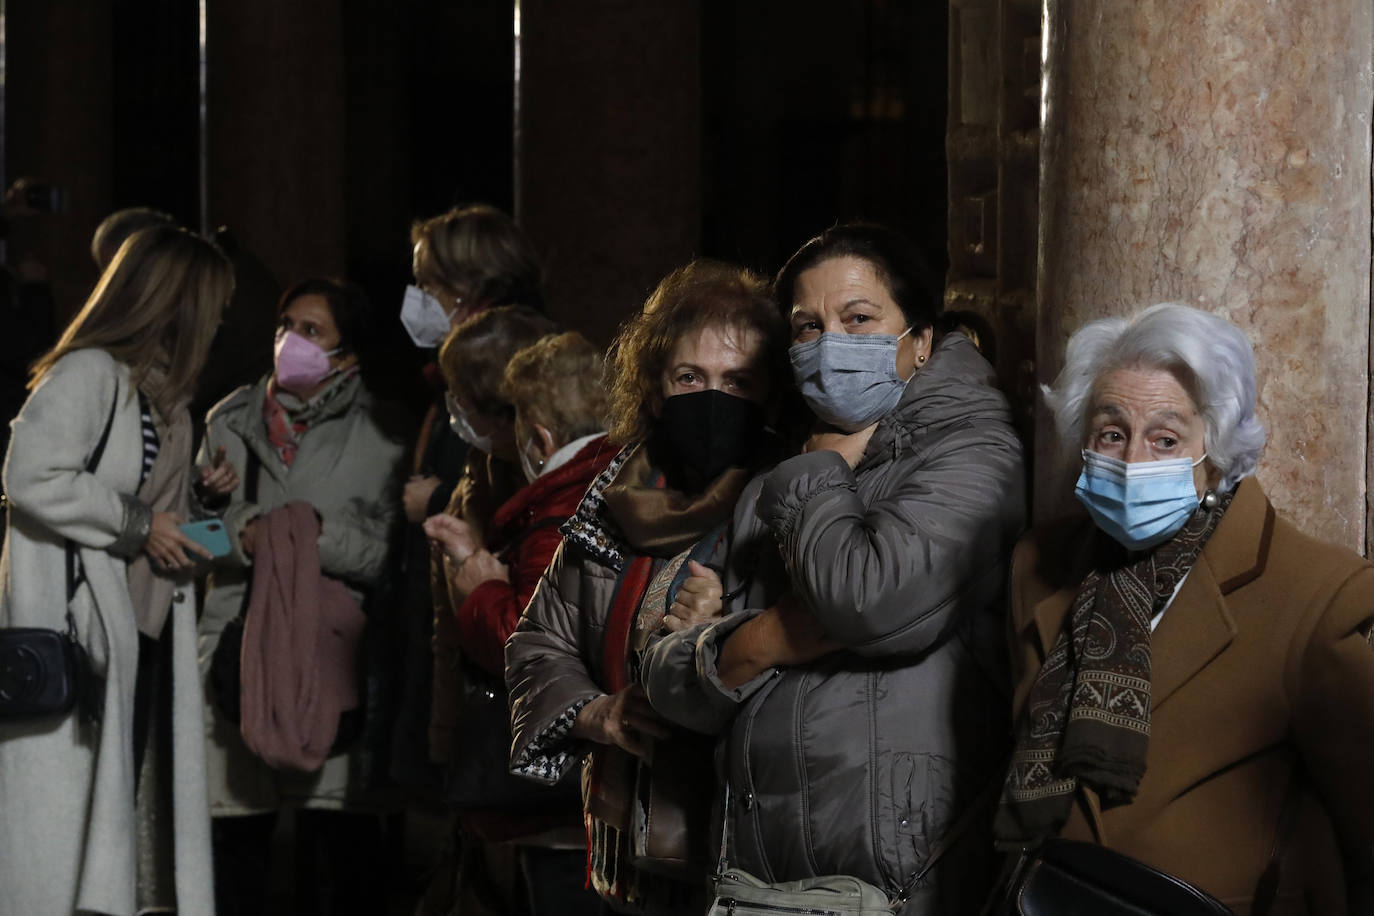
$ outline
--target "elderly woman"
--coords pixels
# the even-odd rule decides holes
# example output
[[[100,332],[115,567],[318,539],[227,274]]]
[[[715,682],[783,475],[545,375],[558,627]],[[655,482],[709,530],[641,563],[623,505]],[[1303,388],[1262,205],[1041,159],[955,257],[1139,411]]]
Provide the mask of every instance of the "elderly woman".
[[[1266,434],[1255,414],[1255,373],[1251,346],[1239,329],[1218,317],[1180,305],[1162,304],[1133,318],[1093,321],[1070,338],[1064,370],[1046,394],[1065,444],[1083,452],[1076,492],[1093,520],[1038,528],[1016,548],[1011,601],[1017,743],[996,830],[1012,846],[1055,835],[1103,845],[1190,882],[1239,912],[1344,914],[1374,912],[1374,799],[1366,784],[1374,762],[1374,568],[1350,551],[1313,541],[1277,515],[1253,477]]]
[[[653,754],[654,744],[671,736],[635,683],[640,651],[672,610],[697,603],[685,581],[691,574],[734,564],[729,516],[747,481],[777,453],[766,427],[779,389],[784,327],[762,281],[743,268],[700,260],[668,275],[619,334],[611,373],[611,439],[624,447],[591,487],[563,531],[564,539],[505,650],[513,729],[512,765],[518,774],[555,783],[592,750],[583,780],[592,886],[617,907],[656,913],[704,911],[703,885],[648,871],[650,867],[672,870],[665,859],[634,848],[632,834],[637,758],[653,757],[653,768],[664,780],[666,768],[690,758],[702,793],[685,801],[700,811],[709,808],[714,792],[709,756],[689,756],[690,749]],[[708,856],[705,837],[691,834],[700,844],[698,864]]]
[[[1025,515],[1021,449],[991,368],[965,335],[935,331],[938,298],[916,254],[899,234],[876,225],[841,225],[808,242],[784,265],[775,284],[776,298],[792,327],[791,359],[797,386],[819,421],[803,453],[780,463],[735,513],[735,538],[776,544],[787,573],[755,604],[745,595],[721,622],[680,631],[656,644],[644,666],[643,679],[654,707],[681,724],[724,737],[729,785],[727,864],[765,881],[795,881],[836,874],[857,877],[886,892],[906,915],[975,912],[995,870],[987,831],[990,809],[977,807],[1003,766],[1006,676],[1000,634],[1006,564]]]
[[[531,916],[599,913],[603,904],[594,892],[585,889],[584,829],[575,785],[552,789],[509,774],[510,727],[504,683],[504,646],[562,539],[558,529],[576,509],[589,485],[619,450],[607,443],[601,350],[576,332],[548,336],[518,352],[505,368],[501,390],[514,414],[515,442],[528,483],[495,512],[485,545],[476,541],[468,524],[450,515],[436,515],[425,522],[425,531],[442,547],[444,578],[456,621],[467,704],[460,719],[452,778],[468,801],[467,829],[486,840],[514,842]],[[456,346],[473,326],[470,322],[454,332]],[[483,317],[497,320],[503,310],[497,308]],[[518,802],[502,809],[504,800]]]

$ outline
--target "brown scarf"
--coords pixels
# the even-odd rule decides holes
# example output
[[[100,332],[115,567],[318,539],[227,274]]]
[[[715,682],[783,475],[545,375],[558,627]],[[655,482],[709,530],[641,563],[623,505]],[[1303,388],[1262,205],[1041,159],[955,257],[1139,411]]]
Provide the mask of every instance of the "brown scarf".
[[[1032,685],[1025,713],[1018,724],[1018,734],[995,828],[999,840],[1014,844],[1056,834],[1067,818],[1080,781],[1098,791],[1104,808],[1130,802],[1144,774],[1150,726],[1151,656],[1151,618],[1170,601],[1232,500],[1228,493],[1214,509],[1199,508],[1178,534],[1142,557],[1129,556],[1114,543],[1107,543],[1081,584],[1067,621]]]
[[[665,559],[672,557],[691,547],[708,532],[730,518],[741,493],[755,472],[744,468],[732,468],[719,475],[701,494],[691,495],[655,484],[661,474],[651,464],[647,449],[641,445],[624,465],[613,483],[605,488],[602,495],[605,507],[619,528],[633,552]]]
[[[165,379],[161,369],[150,369],[141,386],[148,395],[151,411],[160,442],[158,453],[150,472],[138,490],[137,498],[156,512],[171,512],[184,519],[188,516],[190,503],[191,423],[188,407],[189,397],[174,399],[163,395]],[[178,582],[152,569],[148,555],[141,551],[128,565],[127,578],[136,623],[140,632],[155,639],[160,637]]]

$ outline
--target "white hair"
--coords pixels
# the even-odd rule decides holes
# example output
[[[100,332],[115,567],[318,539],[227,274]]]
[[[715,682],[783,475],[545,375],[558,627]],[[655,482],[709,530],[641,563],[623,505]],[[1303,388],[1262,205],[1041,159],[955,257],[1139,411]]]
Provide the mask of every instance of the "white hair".
[[[1107,371],[1132,368],[1161,369],[1170,372],[1193,398],[1205,424],[1205,447],[1210,462],[1222,474],[1221,489],[1230,489],[1243,478],[1253,474],[1265,444],[1266,430],[1255,414],[1256,386],[1253,347],[1243,332],[1232,323],[1216,315],[1180,304],[1162,303],[1146,308],[1132,319],[1110,318],[1090,322],[1072,335],[1067,345],[1065,366],[1052,386],[1041,386],[1064,446],[1076,450],[1084,447],[1090,402],[1096,381]]]

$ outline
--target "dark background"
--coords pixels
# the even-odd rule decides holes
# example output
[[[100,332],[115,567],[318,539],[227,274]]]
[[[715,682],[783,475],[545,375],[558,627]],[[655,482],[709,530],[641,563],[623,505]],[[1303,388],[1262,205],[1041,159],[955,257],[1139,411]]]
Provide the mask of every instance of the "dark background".
[[[17,218],[10,227],[7,260],[34,257],[47,268],[59,323],[76,311],[97,277],[88,252],[90,233],[108,211],[137,204],[164,208],[193,227],[229,227],[240,261],[240,292],[205,387],[217,390],[267,366],[275,291],[307,274],[342,274],[362,284],[375,300],[390,358],[405,367],[418,357],[396,319],[410,263],[409,223],[457,204],[481,200],[514,211],[546,259],[552,314],[603,342],[665,272],[697,254],[734,259],[771,275],[799,243],[837,220],[864,217],[899,225],[917,240],[938,269],[946,266],[946,111],[948,12],[944,3],[688,0],[522,0],[518,97],[512,1],[248,0],[208,3],[205,144],[201,143],[199,16],[187,0],[125,0],[112,4],[7,0],[4,175],[45,177],[68,191],[65,213]]]

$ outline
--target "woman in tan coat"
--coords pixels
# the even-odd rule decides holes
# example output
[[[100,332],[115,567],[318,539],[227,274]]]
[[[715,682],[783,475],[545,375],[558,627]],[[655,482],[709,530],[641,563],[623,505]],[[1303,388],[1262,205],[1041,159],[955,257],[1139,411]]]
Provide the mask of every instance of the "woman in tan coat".
[[[1278,516],[1252,475],[1266,435],[1255,414],[1254,362],[1250,343],[1230,322],[1181,305],[1158,305],[1131,320],[1109,319],[1086,325],[1070,339],[1065,368],[1047,395],[1065,443],[1083,449],[1084,465],[1076,490],[1093,519],[1039,529],[1024,539],[1014,555],[1011,604],[1017,743],[999,814],[998,834],[1012,848],[1052,835],[1100,844],[1183,879],[1243,914],[1337,914],[1374,912],[1374,797],[1366,786],[1374,761],[1374,567],[1348,550],[1314,541]],[[1277,894],[1265,889],[1277,872]]]

